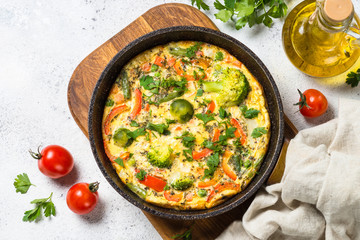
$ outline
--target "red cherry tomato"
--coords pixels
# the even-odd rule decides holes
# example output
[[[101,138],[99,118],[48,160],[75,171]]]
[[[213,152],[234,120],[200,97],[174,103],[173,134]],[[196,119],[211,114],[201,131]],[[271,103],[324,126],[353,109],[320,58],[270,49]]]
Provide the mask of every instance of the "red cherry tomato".
[[[98,201],[98,194],[97,189],[98,191],[99,183],[97,182],[96,182],[88,184],[89,183],[78,183],[72,186],[68,191],[66,199],[68,207],[75,213],[81,215],[86,214],[92,211],[95,207]]]
[[[41,172],[45,175],[51,178],[59,178],[64,176],[68,174],[72,170],[74,165],[73,158],[69,151],[62,147],[57,145],[50,145],[42,149],[41,154],[38,147],[38,153],[35,153],[30,150],[29,152],[33,158],[38,159],[38,167]]]
[[[312,118],[313,117],[317,117],[325,113],[328,107],[328,102],[325,96],[319,91],[315,89],[308,89],[302,93],[299,89],[298,91],[300,95],[300,97],[299,102],[293,105],[299,105],[299,109],[301,114],[306,117]]]

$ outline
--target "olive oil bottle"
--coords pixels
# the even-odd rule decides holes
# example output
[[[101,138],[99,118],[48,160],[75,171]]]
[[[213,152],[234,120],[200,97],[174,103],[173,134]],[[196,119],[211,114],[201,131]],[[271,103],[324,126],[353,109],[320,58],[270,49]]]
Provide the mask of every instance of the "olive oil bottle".
[[[282,34],[283,44],[286,53],[291,62],[300,70],[308,75],[316,77],[331,77],[342,73],[349,69],[357,60],[360,55],[360,32],[359,28],[360,24],[359,17],[354,13],[354,9],[351,0],[306,0],[299,4],[290,12],[285,21]]]

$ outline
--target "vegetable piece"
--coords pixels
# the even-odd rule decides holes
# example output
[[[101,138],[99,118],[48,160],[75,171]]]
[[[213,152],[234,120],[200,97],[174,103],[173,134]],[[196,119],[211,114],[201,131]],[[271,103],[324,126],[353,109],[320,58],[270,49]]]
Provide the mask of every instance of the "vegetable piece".
[[[166,135],[170,134],[169,129],[168,131],[169,125],[167,124],[154,124],[149,122],[146,127],[147,129],[155,131],[159,133],[160,134]]]
[[[136,178],[141,181],[143,181],[144,180],[147,173],[142,168],[140,171],[136,173]]]
[[[182,191],[187,189],[191,187],[192,186],[194,181],[191,177],[186,176],[182,176],[178,178],[173,180],[171,183],[171,185],[174,189]]]
[[[215,120],[215,117],[214,119],[213,114],[209,114],[199,113],[200,114],[195,114],[196,117],[200,120],[204,122],[204,126],[205,125],[209,122],[213,120]]]
[[[31,222],[41,218],[42,213],[41,209],[44,209],[44,213],[45,217],[55,216],[56,214],[56,210],[53,202],[52,201],[52,197],[53,193],[52,192],[48,198],[38,199],[31,201],[32,204],[36,204],[35,208],[31,210],[26,211],[22,220],[25,222]]]
[[[358,85],[360,81],[360,68],[355,72],[353,71],[347,74],[347,76],[346,83],[352,87],[354,87],[358,86]]]
[[[191,103],[184,99],[177,99],[172,102],[170,106],[170,112],[173,117],[179,122],[181,123],[185,123],[187,122],[193,117],[194,111],[193,107]]]
[[[186,49],[178,47],[174,47],[176,48],[169,48],[169,51],[172,55],[177,56],[185,56],[186,52]]]
[[[128,98],[129,100],[131,96],[130,89],[130,85],[127,73],[126,71],[122,70],[120,73],[119,77],[120,79],[122,89],[124,98],[128,100]]]
[[[182,144],[183,142],[184,147],[188,148],[192,148],[193,147],[195,143],[194,142],[196,139],[193,134],[187,131],[185,131],[185,133],[184,131],[180,137],[175,137],[175,139],[182,139]]]
[[[227,112],[226,111],[226,110],[221,107],[219,109],[219,117],[222,119],[224,119],[231,116],[231,114]]]
[[[236,173],[240,174],[241,170],[241,165],[242,167],[243,163],[241,159],[241,156],[237,154],[235,154],[231,156],[229,161],[228,164],[230,163],[234,168],[236,172]]]
[[[179,202],[183,197],[183,193],[173,194],[171,194],[170,190],[168,190],[164,192],[164,195],[165,199],[169,200],[167,201],[172,201]]]
[[[114,144],[120,147],[126,147],[131,145],[134,139],[130,137],[129,137],[128,133],[131,132],[131,131],[125,128],[118,128],[115,132],[113,136]]]
[[[152,64],[151,67],[151,72],[156,72],[159,68],[159,66],[155,64]]]
[[[251,135],[253,138],[257,138],[261,136],[262,136],[262,135],[267,133],[267,130],[263,127],[258,127],[254,129],[253,130]]]
[[[231,151],[225,150],[224,154],[223,153],[222,167],[224,171],[231,179],[235,181],[237,178],[237,176],[233,171],[228,164],[229,160],[232,155]]]
[[[130,153],[128,152],[126,152],[122,154],[121,153],[120,157],[116,158],[114,161],[120,165],[122,167],[124,167],[124,163],[123,161],[128,159],[130,157]]]
[[[164,97],[159,99],[158,102],[159,104],[170,101],[176,98],[180,97],[185,93],[182,91],[174,91],[176,92],[172,92],[167,95]]]
[[[127,105],[123,104],[123,105],[118,106],[112,109],[108,115],[107,116],[104,122],[104,131],[106,135],[109,135],[111,133],[110,130],[110,124],[113,118],[117,116],[119,114],[124,112],[129,109],[128,108]]]
[[[213,137],[212,142],[215,142],[219,141],[220,134],[220,130],[217,128],[214,129],[214,133]]]
[[[187,193],[185,197],[186,201],[191,202],[193,200],[194,194],[195,193],[190,192],[188,193]]]
[[[162,58],[158,56],[156,56],[154,63],[155,64],[160,67],[163,67],[165,64],[165,60]]]
[[[135,102],[132,112],[131,111],[130,116],[131,120],[134,120],[138,114],[139,114],[141,110],[142,100],[142,94],[140,90],[139,89],[135,89],[134,93],[135,95]]]
[[[107,99],[106,103],[105,101],[105,106],[106,106],[110,107],[114,105],[114,101],[111,99]]]
[[[220,107],[230,107],[235,105],[239,105],[246,97],[249,91],[249,83],[244,74],[237,69],[231,68],[223,69],[219,75],[220,80],[216,82],[212,82],[204,81],[203,86],[204,91],[211,92],[216,92],[219,94],[216,98],[217,105]]]
[[[320,116],[325,113],[328,107],[328,102],[325,96],[319,91],[315,89],[309,89],[303,92],[303,93],[298,89],[300,96],[299,102],[293,105],[299,105],[299,108],[300,112],[303,116],[311,118]]]
[[[198,187],[200,188],[204,188],[212,186],[216,184],[219,180],[220,179],[214,178],[208,181],[204,181],[198,182]]]
[[[222,61],[224,58],[224,56],[222,52],[220,51],[218,51],[215,56],[215,60],[218,61]]]
[[[194,160],[198,160],[208,156],[209,155],[213,152],[213,150],[206,148],[203,149],[203,150],[199,152],[195,151],[192,152],[192,156]]]
[[[143,180],[139,180],[140,183],[144,184],[144,185],[153,189],[158,192],[164,191],[163,190],[166,185],[166,182],[163,180],[159,178],[152,176],[148,174],[145,174]],[[134,170],[138,173],[141,172],[138,170]],[[146,173],[145,170],[144,172]]]
[[[54,179],[62,177],[70,173],[73,168],[74,164],[73,158],[69,151],[61,146],[55,145],[49,145],[43,149],[40,154],[40,146],[37,151],[39,152],[35,153],[29,150],[31,156],[38,160],[38,167],[41,172],[45,175],[49,177]]]
[[[241,138],[241,144],[244,145],[247,139],[247,137],[244,131],[243,130],[241,125],[236,119],[232,118],[230,121],[231,125],[235,127],[236,129],[237,127],[237,129],[234,134],[235,134],[235,137],[240,138]]]
[[[219,0],[215,0],[213,4],[218,11],[214,16],[224,22],[228,22],[231,18],[231,22],[234,22],[233,26],[238,30],[242,28],[248,24],[250,28],[256,24],[261,24],[261,23],[270,28],[273,22],[272,18],[281,18],[285,16],[287,11],[287,6],[284,0],[270,1],[254,0],[256,1],[245,1],[225,0],[223,5]],[[203,2],[205,0],[191,0],[193,6],[196,2],[196,6],[200,9],[209,10],[209,6]]]
[[[211,178],[213,177],[218,165],[219,165],[220,160],[219,159],[219,154],[217,151],[216,153],[212,155],[207,159],[207,163],[208,169],[206,169],[204,170],[204,174],[203,179],[207,178]]]
[[[174,66],[175,62],[176,62],[176,58],[171,57],[167,59],[167,66],[170,67]]]
[[[184,76],[184,70],[183,70],[180,62],[178,61],[173,65],[175,66],[173,66],[176,72],[179,76]]]
[[[146,134],[145,128],[139,128],[135,130],[131,132],[132,131],[127,132],[128,137],[133,138],[131,139],[136,140],[137,137],[142,136]]]
[[[144,63],[141,67],[142,70],[146,72],[149,72],[151,70],[152,64],[148,62],[146,63]]]
[[[160,168],[167,168],[171,166],[172,164],[172,162],[171,155],[173,151],[169,146],[163,145],[162,145],[155,147],[151,147],[147,155],[147,157],[150,163],[151,164]]]
[[[202,197],[206,197],[207,195],[207,190],[203,189],[199,189],[197,193],[198,195],[198,196]]]
[[[200,48],[201,44],[202,43],[198,42],[194,44],[196,45],[190,46],[190,47],[185,49],[180,47],[170,48],[169,51],[172,55],[178,56],[191,58],[195,57],[196,53]]]
[[[139,187],[132,183],[127,183],[126,185],[127,187],[141,198],[144,199],[146,198],[146,190],[143,189]]]
[[[132,120],[131,121],[130,126],[135,127],[139,127],[140,126],[136,121]]]
[[[249,108],[245,105],[241,105],[243,106],[240,106],[240,109],[244,117],[248,119],[252,119],[258,116],[258,113],[260,113],[260,111],[256,109],[252,108],[247,109]]]
[[[207,202],[210,202],[216,194],[217,194],[225,190],[232,190],[239,191],[240,189],[240,185],[233,182],[224,182],[226,183],[221,183],[217,184],[214,188],[215,189],[211,191],[208,197]]]
[[[96,206],[98,201],[99,196],[98,195],[99,182],[94,182],[89,184],[84,182],[82,183],[78,183],[72,186],[69,190],[66,197],[67,204],[70,210],[77,214],[81,215],[90,213]]]
[[[215,102],[213,101],[212,100],[209,104],[206,112],[209,113],[213,113],[215,109]]]
[[[16,192],[20,192],[22,194],[28,193],[27,192],[31,185],[32,186],[36,186],[31,183],[27,174],[25,173],[17,175],[17,179],[16,177],[13,184],[16,189]]]

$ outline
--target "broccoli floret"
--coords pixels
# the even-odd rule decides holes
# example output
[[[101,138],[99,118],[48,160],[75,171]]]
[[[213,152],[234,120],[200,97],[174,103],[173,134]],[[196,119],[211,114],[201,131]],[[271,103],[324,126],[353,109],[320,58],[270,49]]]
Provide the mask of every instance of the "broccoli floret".
[[[173,150],[168,146],[159,146],[155,147],[151,147],[149,153],[148,151],[147,157],[150,163],[151,164],[157,167],[162,168],[166,168],[171,166],[172,164],[171,153],[172,155]]]
[[[193,185],[194,180],[190,177],[183,176],[183,177],[178,178],[173,180],[171,183],[172,188],[176,189],[177,190],[185,190],[189,188]]]
[[[249,91],[249,83],[244,74],[240,70],[232,68],[226,68],[221,71],[219,75],[219,81],[213,82],[204,82],[203,85],[204,91],[211,92],[216,92],[219,94],[216,98],[217,103],[219,107],[230,107],[235,105],[239,105],[246,97]]]

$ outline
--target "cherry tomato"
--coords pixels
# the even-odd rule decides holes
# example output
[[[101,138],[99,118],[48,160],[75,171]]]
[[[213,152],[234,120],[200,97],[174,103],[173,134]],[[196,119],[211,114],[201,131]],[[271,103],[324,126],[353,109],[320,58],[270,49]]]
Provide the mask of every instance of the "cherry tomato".
[[[99,182],[89,183],[78,183],[72,186],[68,191],[66,199],[68,207],[75,213],[81,215],[86,214],[92,211],[95,207],[98,201],[98,193],[97,191],[99,187]]]
[[[62,147],[57,145],[49,145],[43,149],[40,154],[40,148],[38,148],[38,153],[35,153],[30,150],[29,152],[33,158],[38,159],[38,167],[41,172],[45,175],[51,178],[59,178],[64,176],[68,174],[72,170],[74,165],[73,158],[69,151]]]
[[[308,89],[302,93],[299,89],[298,91],[300,95],[300,97],[299,102],[293,105],[299,105],[299,109],[301,114],[306,117],[312,118],[313,117],[317,117],[325,113],[328,107],[328,102],[325,96],[319,91],[315,89]]]

